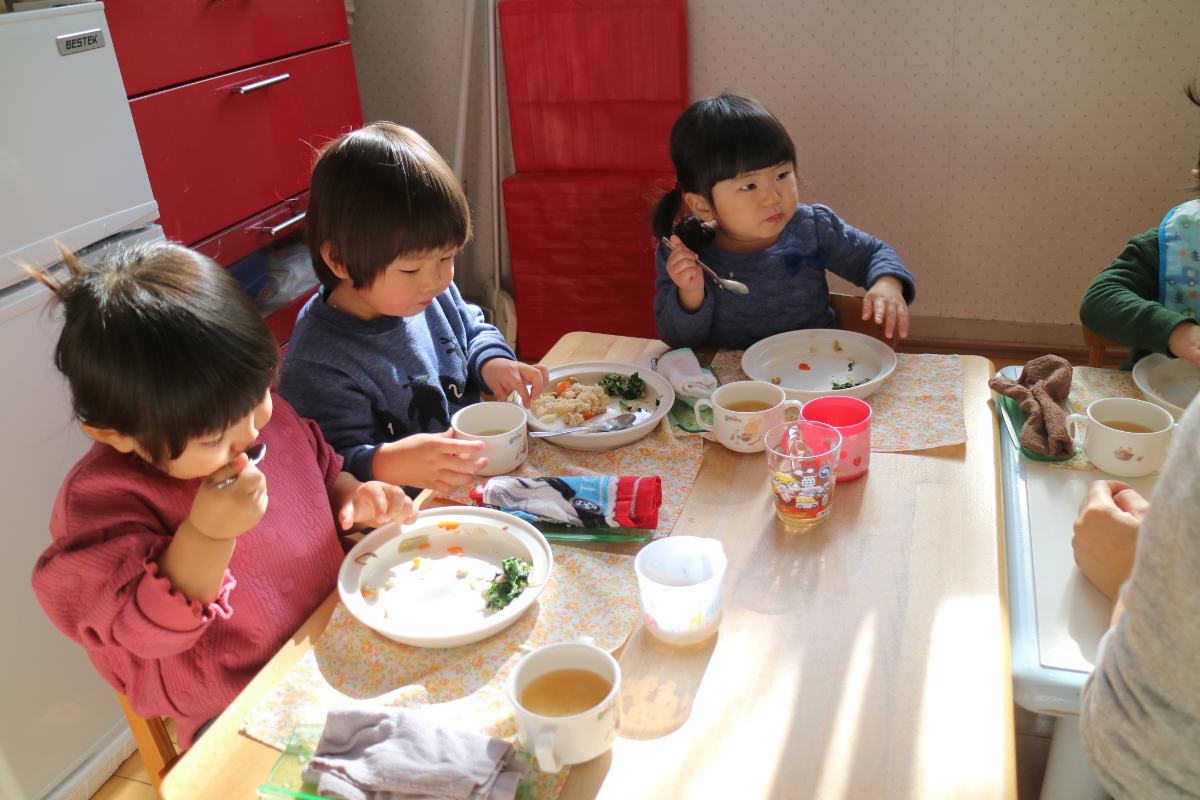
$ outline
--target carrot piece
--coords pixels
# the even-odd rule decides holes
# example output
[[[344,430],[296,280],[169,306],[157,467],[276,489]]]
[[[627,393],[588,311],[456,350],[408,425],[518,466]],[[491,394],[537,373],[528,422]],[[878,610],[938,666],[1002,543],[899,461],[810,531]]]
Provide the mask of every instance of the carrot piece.
[[[418,548],[418,549],[422,550],[431,548],[431,543],[427,542],[423,544]]]
[[[462,524],[459,522],[440,522],[435,524],[436,527],[442,528],[446,530],[454,530]]]
[[[811,370],[811,367],[806,363],[800,363],[798,368],[803,371],[807,371]]]
[[[556,392],[560,394],[568,389],[570,385],[569,381],[562,381],[558,386]]]
[[[456,555],[459,557],[463,557],[465,554],[463,548],[458,546],[452,546],[448,548],[448,552]]]

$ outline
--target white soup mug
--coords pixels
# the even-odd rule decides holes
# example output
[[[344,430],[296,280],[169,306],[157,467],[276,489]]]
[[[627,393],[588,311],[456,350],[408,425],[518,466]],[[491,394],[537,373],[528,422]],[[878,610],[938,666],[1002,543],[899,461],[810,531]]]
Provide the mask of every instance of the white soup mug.
[[[535,753],[539,770],[550,773],[559,772],[564,766],[582,763],[597,757],[610,749],[615,738],[619,720],[618,694],[621,680],[621,670],[616,660],[607,652],[596,646],[590,637],[580,637],[573,641],[544,646],[522,657],[514,667],[506,683],[507,694],[516,712],[518,738],[525,749]],[[611,686],[610,690],[591,707],[567,716],[547,716],[530,710],[522,704],[533,700],[525,696],[530,684],[560,670],[581,670],[592,673]]]
[[[523,408],[510,402],[491,401],[474,404],[461,409],[452,417],[451,424],[456,439],[483,441],[485,447],[472,457],[487,457],[488,465],[478,472],[480,476],[493,476],[508,473],[524,463],[528,455],[527,428],[527,417]]]
[[[1072,413],[1066,419],[1067,430],[1076,446],[1082,447],[1088,458],[1098,469],[1119,477],[1136,477],[1149,474],[1161,468],[1165,460],[1169,443],[1176,423],[1170,413],[1158,405],[1143,400],[1131,398],[1107,398],[1090,403],[1086,414]]]
[[[716,440],[729,449],[740,452],[762,452],[764,448],[763,438],[767,430],[786,421],[798,420],[803,402],[788,399],[784,390],[775,384],[759,381],[737,381],[720,386],[709,399],[696,400],[694,409],[696,422],[703,428],[712,431]],[[702,419],[701,410],[704,406],[709,408],[713,416],[713,425],[709,425]]]

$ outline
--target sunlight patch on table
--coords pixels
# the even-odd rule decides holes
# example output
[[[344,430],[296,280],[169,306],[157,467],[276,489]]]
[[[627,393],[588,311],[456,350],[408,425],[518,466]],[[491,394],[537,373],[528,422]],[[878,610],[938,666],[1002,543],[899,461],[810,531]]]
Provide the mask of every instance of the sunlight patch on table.
[[[786,760],[787,732],[793,725],[806,723],[794,719],[802,684],[802,653],[764,652],[761,658],[773,668],[759,673],[758,680],[770,675],[769,682],[763,681],[753,686],[742,686],[736,691],[742,703],[736,714],[726,714],[717,719],[706,717],[702,724],[708,730],[696,742],[688,758],[696,767],[675,786],[675,797],[770,797],[776,784],[781,761]],[[743,680],[745,676],[724,672],[721,664],[713,663],[706,678],[706,685],[702,690],[726,692]],[[707,698],[697,697],[697,708],[707,704]],[[740,769],[729,769],[730,764],[740,764]],[[713,726],[718,726],[719,733],[714,736]]]
[[[847,797],[848,782],[853,773],[854,754],[861,725],[864,704],[872,670],[876,640],[876,614],[872,611],[860,623],[848,665],[847,673],[814,796],[831,800]]]
[[[1007,679],[1004,670],[1005,660],[999,603],[996,598],[975,597],[949,600],[942,604],[933,625],[927,663],[930,667],[925,680],[919,732],[920,739],[914,757],[913,797],[952,796],[981,796],[994,790],[997,771],[995,760],[1005,753],[1005,715],[1009,711],[997,700],[1004,695],[998,692],[979,693],[973,689],[981,684],[978,672],[981,668],[993,673],[985,683],[999,683]],[[977,735],[963,736],[964,720],[970,719],[969,728]]]

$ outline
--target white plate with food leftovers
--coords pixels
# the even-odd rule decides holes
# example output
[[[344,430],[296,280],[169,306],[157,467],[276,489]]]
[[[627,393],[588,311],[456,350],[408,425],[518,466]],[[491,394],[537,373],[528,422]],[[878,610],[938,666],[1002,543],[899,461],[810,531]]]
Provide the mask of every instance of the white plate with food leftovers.
[[[568,449],[585,450],[605,450],[627,445],[650,434],[669,411],[675,400],[674,390],[665,378],[648,368],[621,362],[594,361],[573,363],[550,368],[546,388],[527,411],[529,428],[538,431],[551,431],[583,425],[600,424],[621,414],[633,412],[636,421],[629,427],[609,432],[600,431],[547,437],[546,441]]]
[[[864,334],[836,329],[810,329],[782,333],[761,340],[746,350],[742,358],[742,369],[750,379],[772,383],[784,389],[789,399],[805,401],[831,395],[843,395],[864,399],[878,390],[893,372],[896,365],[896,355],[886,343]]]
[[[446,507],[421,511],[413,525],[386,524],[367,535],[349,552],[339,572],[338,587],[342,602],[359,621],[390,639],[414,646],[434,648],[454,647],[477,642],[500,631],[517,621],[536,601],[552,571],[553,559],[547,539],[531,524],[498,510],[472,507]]]
[[[1185,359],[1173,358],[1160,354],[1151,354],[1140,359],[1133,367],[1132,378],[1146,399],[1167,409],[1178,422],[1186,408],[1200,391],[1200,371],[1194,363]]]

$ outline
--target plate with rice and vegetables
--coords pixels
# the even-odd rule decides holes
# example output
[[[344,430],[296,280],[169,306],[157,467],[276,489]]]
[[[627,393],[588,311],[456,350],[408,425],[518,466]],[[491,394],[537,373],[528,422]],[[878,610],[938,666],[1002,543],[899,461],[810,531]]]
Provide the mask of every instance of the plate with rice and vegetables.
[[[567,449],[584,450],[606,450],[627,445],[648,435],[668,413],[674,402],[675,394],[669,382],[649,368],[621,362],[594,361],[573,363],[550,368],[546,388],[527,411],[528,426],[535,431],[553,431],[583,425],[600,424],[621,414],[634,413],[635,421],[629,428],[608,432],[590,432],[548,437],[546,441]]]
[[[404,527],[395,522],[379,527],[358,542],[345,559],[338,575],[338,590],[342,602],[357,620],[390,639],[414,646],[436,648],[456,647],[485,639],[514,623],[535,603],[551,573],[554,561],[547,539],[529,523],[495,509],[454,506],[421,511],[416,522]]]
[[[894,371],[897,361],[894,351],[884,342],[864,334],[839,329],[807,329],[787,332],[768,337],[754,344],[744,352],[741,363],[743,372],[753,380],[770,382],[783,388],[788,398],[805,402],[822,396],[843,395],[864,399],[878,390]]]

